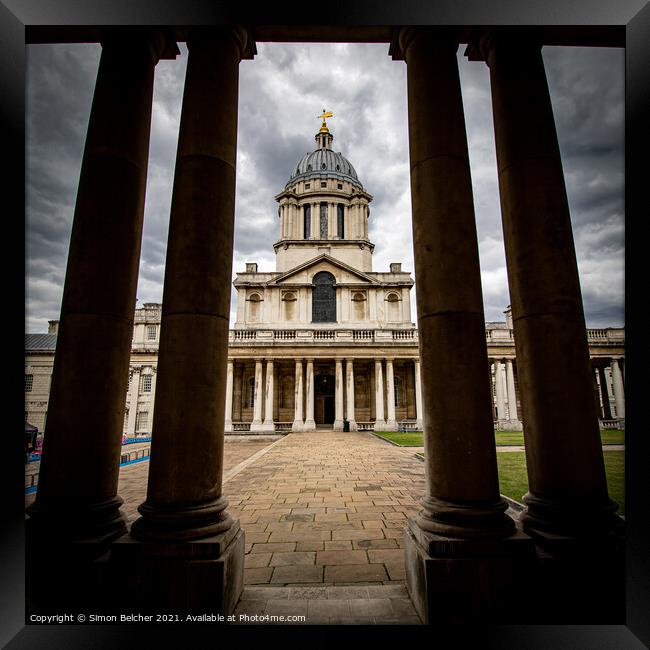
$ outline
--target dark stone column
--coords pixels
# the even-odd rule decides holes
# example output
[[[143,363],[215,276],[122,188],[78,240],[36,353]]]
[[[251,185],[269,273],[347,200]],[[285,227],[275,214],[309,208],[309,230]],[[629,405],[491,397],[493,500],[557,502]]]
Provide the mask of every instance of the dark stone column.
[[[189,53],[184,92],[169,230],[163,301],[157,385],[147,499],[139,508],[142,517],[132,525],[131,538],[151,543],[138,545],[138,553],[146,557],[145,604],[229,612],[234,608],[243,585],[244,538],[238,522],[228,515],[222,489],[225,395],[233,245],[239,61],[255,47],[245,30],[237,28],[191,29],[187,39]],[[125,549],[116,549],[114,554],[117,558]]]
[[[503,606],[505,593],[499,592],[508,580],[496,579],[494,559],[532,552],[530,540],[517,534],[514,521],[506,514],[507,504],[499,494],[490,384],[486,375],[487,355],[478,248],[464,116],[456,55],[458,44],[453,35],[441,29],[406,28],[399,33],[399,45],[407,63],[409,131],[414,246],[424,423],[426,490],[419,515],[410,521],[406,537],[407,586],[417,609],[428,622],[436,616],[454,620],[487,616],[492,609]]]
[[[538,545],[539,576],[532,582],[539,605],[535,609],[542,620],[561,622],[578,619],[591,623],[623,623],[625,614],[624,545],[622,521],[614,514],[617,507],[608,494],[577,265],[559,148],[539,41],[531,33],[505,29],[488,31],[479,38],[478,48],[489,66],[504,237],[523,416],[529,488],[520,522]]]
[[[169,44],[159,31],[116,29],[105,32],[86,139],[72,229],[49,402],[48,420],[36,500],[28,509],[27,536],[27,565],[36,564],[33,577],[41,585],[29,584],[35,604],[43,595],[41,588],[54,590],[49,596],[60,606],[65,600],[68,586],[73,598],[91,598],[87,585],[75,596],[72,584],[77,584],[74,563],[99,557],[111,542],[126,531],[125,519],[119,509],[123,499],[116,496],[140,254],[151,120],[154,67],[163,53],[175,57],[176,44]],[[46,577],[58,568],[66,574],[61,578]],[[64,545],[76,541],[73,551]]]
[[[514,38],[510,33],[491,31],[482,36],[479,47],[490,69],[494,122],[504,236],[523,415],[529,485],[529,492],[524,499],[527,509],[522,519],[526,531],[578,535],[583,531],[604,530],[614,525],[616,505],[608,497],[596,406],[594,402],[592,375],[575,251],[560,154],[539,42]]]

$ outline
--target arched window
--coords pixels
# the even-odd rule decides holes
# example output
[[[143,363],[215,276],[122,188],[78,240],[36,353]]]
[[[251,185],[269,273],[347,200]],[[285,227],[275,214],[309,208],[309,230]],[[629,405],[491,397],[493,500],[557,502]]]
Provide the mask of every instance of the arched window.
[[[334,276],[330,273],[322,270],[313,277],[312,302],[312,322],[336,322],[336,291],[334,286],[336,281]]]
[[[286,292],[282,294],[282,300],[284,312],[284,319],[288,321],[294,320],[296,316],[296,304],[297,300],[294,292]]]
[[[339,239],[344,239],[344,206],[341,204],[337,204],[337,232]]]
[[[387,304],[387,320],[392,322],[399,321],[399,303],[400,297],[395,293],[389,293],[386,298]]]
[[[308,204],[304,206],[303,219],[304,229],[303,227],[304,235],[304,239],[309,239],[311,235],[311,206]]]
[[[249,312],[248,321],[254,322],[255,321],[259,321],[261,316],[261,304],[262,298],[259,293],[254,293],[249,296],[248,300],[249,306]]]

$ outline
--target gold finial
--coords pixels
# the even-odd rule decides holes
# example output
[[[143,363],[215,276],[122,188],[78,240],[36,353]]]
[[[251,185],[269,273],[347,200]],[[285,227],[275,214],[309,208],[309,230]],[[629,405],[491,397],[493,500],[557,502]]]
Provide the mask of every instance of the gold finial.
[[[329,132],[328,128],[327,127],[325,119],[328,117],[333,117],[333,113],[331,111],[327,111],[323,108],[323,113],[317,117],[321,118],[323,121],[319,132]]]

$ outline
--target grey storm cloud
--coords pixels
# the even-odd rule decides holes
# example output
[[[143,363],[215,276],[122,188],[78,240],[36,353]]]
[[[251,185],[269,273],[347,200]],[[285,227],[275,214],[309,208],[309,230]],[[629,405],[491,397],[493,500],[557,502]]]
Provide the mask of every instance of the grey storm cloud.
[[[351,161],[366,189],[373,195],[369,233],[375,245],[374,270],[387,270],[389,262],[402,261],[404,269],[413,271],[405,63],[392,61],[384,44],[259,44],[255,60],[240,63],[237,177],[233,273],[242,272],[246,261],[258,261],[260,270],[274,270],[273,242],[277,240],[279,228],[276,194],[282,191],[299,159],[314,148],[314,135],[321,124],[317,117],[323,108],[335,112],[328,124],[335,138],[333,146]],[[623,52],[619,50],[576,48],[544,48],[543,52],[565,172],[587,321],[590,327],[623,325],[624,292],[623,127],[624,123]],[[48,320],[59,316],[68,246],[85,137],[100,52],[99,45],[31,45],[27,47],[26,178],[26,331],[45,331]],[[501,225],[488,69],[483,63],[466,61],[461,44],[458,55],[470,155],[486,320],[499,322],[509,301]],[[177,60],[159,62],[156,66],[147,189],[138,294],[139,303],[161,301],[173,179],[187,50],[182,42]]]

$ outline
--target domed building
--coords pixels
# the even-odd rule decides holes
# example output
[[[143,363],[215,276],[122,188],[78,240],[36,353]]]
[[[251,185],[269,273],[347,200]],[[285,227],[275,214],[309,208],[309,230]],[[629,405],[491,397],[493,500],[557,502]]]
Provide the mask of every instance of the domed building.
[[[259,273],[256,262],[247,263],[245,271],[237,274],[234,284],[237,291],[237,319],[230,337],[227,393],[226,430],[259,432],[283,430],[302,431],[317,428],[395,430],[400,422],[408,428],[420,428],[420,396],[417,331],[411,315],[410,292],[414,282],[409,272],[402,271],[400,262],[391,264],[388,271],[372,271],[373,245],[368,238],[369,206],[373,198],[363,186],[352,164],[339,152],[332,150],[333,136],[324,120],[315,138],[317,148],[303,157],[292,171],[285,187],[275,198],[279,204],[279,237],[275,244],[276,271]]]
[[[396,261],[385,271],[372,271],[373,244],[367,236],[372,195],[366,191],[351,162],[331,148],[334,138],[324,121],[315,137],[316,148],[304,156],[291,171],[284,189],[275,197],[279,204],[275,271],[259,272],[256,262],[247,263],[244,271],[236,274],[237,306],[236,321],[229,335],[225,431],[233,435],[325,429],[414,430],[422,428],[418,334],[409,294],[415,281]],[[124,433],[129,438],[151,435],[154,407],[162,304],[146,303],[135,311],[128,391],[125,404]],[[625,405],[623,385],[625,336],[623,328],[587,329],[595,395],[602,428],[624,427]],[[512,320],[507,309],[504,322],[485,323],[495,429],[522,430],[519,387]],[[48,333],[25,335],[25,419],[44,433],[46,426],[50,384],[59,323],[51,320]]]

